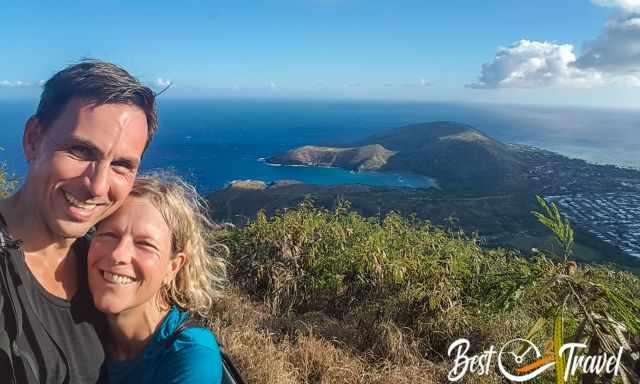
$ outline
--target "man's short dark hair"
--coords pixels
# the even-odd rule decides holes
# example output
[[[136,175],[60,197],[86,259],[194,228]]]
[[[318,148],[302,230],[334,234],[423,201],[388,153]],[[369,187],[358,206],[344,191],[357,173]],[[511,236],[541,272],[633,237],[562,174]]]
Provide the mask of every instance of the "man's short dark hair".
[[[96,60],[85,60],[79,63],[69,66],[57,73],[46,82],[41,96],[36,115],[45,130],[55,121],[72,98],[77,97],[84,99],[93,104],[100,105],[111,103],[119,103],[135,105],[145,113],[148,127],[148,137],[145,149],[151,141],[157,129],[157,118],[155,96],[151,89],[143,85],[125,70],[114,64]]]

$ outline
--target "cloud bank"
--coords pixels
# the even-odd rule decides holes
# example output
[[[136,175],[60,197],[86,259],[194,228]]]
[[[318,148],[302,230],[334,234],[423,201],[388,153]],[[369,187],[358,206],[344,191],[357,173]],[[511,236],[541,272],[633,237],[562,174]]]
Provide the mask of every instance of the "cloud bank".
[[[466,87],[478,89],[519,88],[532,88],[558,85],[571,87],[609,85],[640,86],[640,0],[592,0],[595,4],[619,8],[621,12],[610,18],[603,31],[595,40],[585,43],[581,55],[577,57],[572,44],[558,44],[547,42],[521,40],[506,47],[499,47],[493,61],[482,65],[479,79]]]
[[[493,61],[482,65],[481,74],[477,82],[467,85],[467,87],[479,89],[508,88],[529,88],[556,85],[589,85],[603,82],[602,75],[595,71],[579,69],[575,67],[576,57],[573,46],[569,44],[555,44],[548,42],[521,40],[508,47],[500,47]]]
[[[0,88],[14,88],[27,87],[31,86],[31,83],[18,80],[17,81],[1,80],[0,81]]]
[[[594,41],[585,44],[584,54],[577,60],[576,66],[580,68],[589,68],[611,73],[625,75],[634,74],[640,72],[640,14],[626,14],[609,21],[604,30]]]
[[[593,3],[600,6],[611,7],[619,8],[626,12],[635,12],[640,11],[640,0],[592,0],[592,4]]]
[[[392,87],[411,88],[415,88],[428,87],[432,86],[432,83],[424,78],[420,78],[415,82],[389,82],[383,83],[384,88],[385,87]]]

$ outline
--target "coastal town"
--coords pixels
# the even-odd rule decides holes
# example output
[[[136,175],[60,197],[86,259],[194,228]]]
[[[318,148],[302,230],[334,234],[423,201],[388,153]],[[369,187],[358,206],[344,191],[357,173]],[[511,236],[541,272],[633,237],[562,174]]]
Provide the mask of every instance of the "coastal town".
[[[555,202],[562,213],[570,220],[572,224],[592,234],[602,240],[619,248],[630,256],[640,257],[640,194],[630,192],[609,192],[607,193],[582,193],[567,195],[546,196],[545,199],[550,202]]]
[[[536,194],[545,196],[554,195],[574,195],[579,193],[640,192],[640,172],[635,169],[619,167],[614,165],[606,165],[590,163],[584,160],[570,158],[547,150],[525,145],[508,144],[509,146],[521,156],[527,164],[528,190]]]

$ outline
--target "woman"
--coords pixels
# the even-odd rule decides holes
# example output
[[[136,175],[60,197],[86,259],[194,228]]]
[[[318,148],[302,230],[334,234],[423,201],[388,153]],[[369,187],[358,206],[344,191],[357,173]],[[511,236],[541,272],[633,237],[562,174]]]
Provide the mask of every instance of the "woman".
[[[210,247],[211,223],[205,218],[204,207],[195,189],[175,177],[161,176],[146,176],[136,180],[133,190],[120,209],[98,225],[89,250],[88,263],[89,285],[96,307],[106,315],[112,339],[108,348],[110,358],[105,364],[103,372],[107,383],[220,383],[222,367],[220,353],[214,334],[206,328],[192,327],[176,332],[180,324],[190,317],[206,317],[221,291],[225,271],[223,259],[212,251],[220,248]]]

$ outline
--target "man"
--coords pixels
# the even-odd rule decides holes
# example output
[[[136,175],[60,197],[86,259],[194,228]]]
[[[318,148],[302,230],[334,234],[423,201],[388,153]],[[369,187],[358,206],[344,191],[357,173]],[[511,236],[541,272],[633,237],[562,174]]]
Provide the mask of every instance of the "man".
[[[96,223],[109,215],[119,207],[130,192],[144,151],[154,135],[157,125],[154,94],[124,70],[112,64],[98,61],[85,61],[62,70],[46,82],[36,114],[26,121],[23,139],[23,149],[29,167],[24,183],[15,194],[0,202],[0,381],[22,383],[96,383],[105,354],[101,341],[102,317],[94,309],[86,284],[86,241],[83,237]]]

